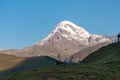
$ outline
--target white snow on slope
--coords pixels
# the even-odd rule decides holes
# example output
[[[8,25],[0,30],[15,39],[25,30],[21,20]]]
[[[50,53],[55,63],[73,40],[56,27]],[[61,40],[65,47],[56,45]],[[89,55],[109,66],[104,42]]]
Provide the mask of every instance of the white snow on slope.
[[[78,26],[75,24],[69,21],[63,21],[59,23],[56,27],[47,37],[40,41],[35,44],[39,45],[43,45],[49,41],[51,38],[53,40],[56,36],[57,34],[57,36],[61,35],[63,37],[68,40],[75,40],[79,42],[88,41],[87,44],[91,44],[90,43],[90,39],[92,42],[92,43],[97,44],[97,43],[108,42],[112,43],[114,41],[110,39],[110,38],[103,35],[99,35],[93,34],[88,33],[86,30],[79,26]],[[80,43],[82,44],[86,44],[87,43]]]
[[[85,30],[81,27],[80,27],[69,21],[64,21],[60,22],[54,30],[45,38],[41,41],[36,43],[37,44],[43,45],[48,42],[48,40],[58,32],[60,32],[61,29],[63,32],[67,32],[65,33],[60,33],[60,35],[61,35],[67,39],[69,40],[76,39],[74,40],[88,39],[90,36],[90,34]]]

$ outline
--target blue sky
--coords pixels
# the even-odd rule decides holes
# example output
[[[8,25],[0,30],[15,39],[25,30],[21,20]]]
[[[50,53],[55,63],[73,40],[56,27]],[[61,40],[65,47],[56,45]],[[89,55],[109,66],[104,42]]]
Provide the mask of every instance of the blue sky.
[[[5,49],[19,49],[33,44],[45,37],[46,37],[51,30],[54,29],[55,25],[64,20],[68,20],[84,28],[89,32],[93,34],[99,34],[114,35],[120,32],[120,0],[0,0],[0,48]]]

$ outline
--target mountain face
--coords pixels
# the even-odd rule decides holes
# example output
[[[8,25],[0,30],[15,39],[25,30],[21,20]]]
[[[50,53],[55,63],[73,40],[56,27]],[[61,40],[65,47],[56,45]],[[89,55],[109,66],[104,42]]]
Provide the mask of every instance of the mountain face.
[[[110,39],[111,38],[106,36],[100,35],[94,35],[89,33],[84,29],[81,27],[80,27],[69,21],[64,21],[60,22],[57,26],[47,37],[31,46],[24,48],[20,50],[7,50],[3,52],[10,55],[14,55],[22,57],[26,57],[41,56],[49,56],[57,59],[61,61],[69,61],[71,56],[75,55],[77,53],[86,49],[88,49],[95,46],[95,50],[93,47],[92,51],[95,51],[101,47],[105,46],[113,42],[114,40],[114,38]],[[91,51],[91,50],[86,53],[87,55],[83,55],[85,56],[83,57],[82,58],[83,53],[79,53],[79,54],[81,57],[79,57],[79,60],[81,60],[85,57],[90,54],[89,52]]]
[[[41,45],[42,45],[48,42],[49,42],[49,40],[53,39],[53,38],[57,40],[55,41],[61,40],[59,39],[63,38],[70,41],[73,40],[77,40],[75,41],[80,42],[80,39],[82,41],[86,41],[87,43],[87,39],[91,36],[90,35],[87,31],[80,27],[76,25],[71,22],[67,21],[62,21],[64,22],[59,23],[55,29],[47,36],[49,37],[47,37],[41,41],[36,44]]]
[[[55,29],[47,36],[49,37],[47,37],[41,41],[37,42],[35,45],[39,46],[46,45],[53,45],[59,47],[63,49],[62,51],[64,51],[70,54],[74,54],[75,53],[79,50],[80,50],[89,46],[88,38],[90,37],[90,34],[82,28],[77,26],[77,25],[74,24],[68,21],[64,21],[60,23],[59,23]]]

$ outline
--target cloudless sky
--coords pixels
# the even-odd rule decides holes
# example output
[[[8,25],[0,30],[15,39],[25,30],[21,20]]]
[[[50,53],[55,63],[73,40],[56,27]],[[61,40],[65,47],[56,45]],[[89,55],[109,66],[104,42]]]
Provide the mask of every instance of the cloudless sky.
[[[84,28],[89,32],[93,34],[99,34],[112,35],[116,35],[119,31],[120,33],[120,0],[0,0],[0,48],[5,49],[18,49],[23,48],[27,46],[29,46],[33,44],[47,36],[55,27],[58,23],[64,20],[68,20]]]

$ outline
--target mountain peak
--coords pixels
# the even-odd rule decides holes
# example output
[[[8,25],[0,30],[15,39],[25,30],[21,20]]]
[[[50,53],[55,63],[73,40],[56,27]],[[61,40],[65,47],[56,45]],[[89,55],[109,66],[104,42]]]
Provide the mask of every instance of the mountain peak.
[[[56,26],[58,27],[67,28],[68,27],[72,28],[83,29],[83,28],[78,26],[72,22],[70,21],[64,20],[66,21],[62,21]]]
[[[86,30],[81,27],[78,26],[70,21],[64,20],[66,21],[61,21],[51,33],[45,38],[41,41],[36,44],[42,44],[42,45],[47,42],[52,38],[53,39],[52,37],[55,37],[53,38],[60,36],[61,36],[68,40],[73,40],[73,39],[78,41],[82,39],[82,40],[87,39],[91,36],[90,35]]]
[[[65,32],[66,30],[67,34],[68,35],[70,36],[71,34],[71,37],[75,38],[75,36],[82,37],[88,37],[86,38],[90,37],[90,35],[86,30],[79,26],[75,24],[70,21],[64,20],[66,21],[63,21],[59,23],[54,31],[54,32],[58,32],[62,30],[62,32],[64,31]],[[63,34],[64,33],[62,33],[62,34]],[[65,36],[64,35],[64,37],[65,37]]]
[[[62,21],[61,20],[60,25],[66,26],[65,25],[69,24],[70,25],[77,26],[75,24],[70,21],[64,20],[66,21]]]

